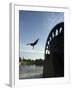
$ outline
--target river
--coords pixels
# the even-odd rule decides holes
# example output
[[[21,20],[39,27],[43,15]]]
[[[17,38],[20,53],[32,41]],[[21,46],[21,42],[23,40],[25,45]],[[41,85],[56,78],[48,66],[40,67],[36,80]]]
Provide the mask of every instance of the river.
[[[24,79],[37,78],[42,78],[43,72],[43,66],[31,65],[19,65],[19,79]]]

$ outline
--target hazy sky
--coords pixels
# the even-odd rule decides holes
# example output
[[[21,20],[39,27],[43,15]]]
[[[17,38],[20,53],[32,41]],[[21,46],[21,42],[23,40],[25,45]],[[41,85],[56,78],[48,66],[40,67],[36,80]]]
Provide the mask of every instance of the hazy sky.
[[[20,10],[19,13],[19,37],[20,47],[19,54],[20,52],[20,57],[23,57],[27,59],[29,58],[30,59],[37,59],[41,58],[44,59],[44,52],[46,40],[50,31],[51,31],[54,26],[60,22],[63,22],[64,20],[64,13],[62,12],[44,12],[40,11],[42,12],[36,11],[28,11]],[[38,38],[40,39],[38,43],[37,44],[33,50],[31,46],[27,46],[26,44],[32,42],[33,42]]]

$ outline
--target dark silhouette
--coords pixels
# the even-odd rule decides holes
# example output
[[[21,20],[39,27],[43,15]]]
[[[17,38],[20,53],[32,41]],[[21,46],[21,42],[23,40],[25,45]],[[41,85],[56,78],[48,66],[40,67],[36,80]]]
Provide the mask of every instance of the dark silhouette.
[[[44,78],[49,77],[64,77],[64,22],[57,24],[51,31],[48,36],[46,43],[45,50],[45,58],[44,62],[43,75]],[[47,52],[50,51],[50,53]]]
[[[39,37],[37,40],[32,43],[28,43],[27,45],[29,45],[33,47],[34,50],[34,46],[38,43],[39,39]]]

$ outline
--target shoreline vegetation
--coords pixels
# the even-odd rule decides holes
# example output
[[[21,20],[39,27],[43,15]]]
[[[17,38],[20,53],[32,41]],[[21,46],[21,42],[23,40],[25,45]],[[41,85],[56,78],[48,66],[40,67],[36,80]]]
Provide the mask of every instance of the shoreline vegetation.
[[[19,65],[39,65],[39,66],[43,65],[44,61],[43,59],[35,59],[37,60],[27,59],[19,57]]]

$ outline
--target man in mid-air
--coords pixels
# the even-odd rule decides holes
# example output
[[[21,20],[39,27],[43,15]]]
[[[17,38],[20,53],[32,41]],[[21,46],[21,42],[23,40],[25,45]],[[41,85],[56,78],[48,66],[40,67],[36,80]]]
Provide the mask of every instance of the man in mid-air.
[[[38,43],[39,39],[39,38],[32,43],[28,43],[27,45],[29,45],[33,47],[34,50],[34,46]]]

